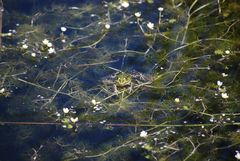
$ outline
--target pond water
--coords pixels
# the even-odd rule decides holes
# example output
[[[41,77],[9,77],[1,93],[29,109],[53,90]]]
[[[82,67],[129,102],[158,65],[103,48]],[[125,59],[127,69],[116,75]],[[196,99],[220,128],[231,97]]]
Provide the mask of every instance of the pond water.
[[[109,1],[89,0],[0,0],[0,6],[3,10],[0,20],[1,35],[0,54],[0,161],[163,161],[225,161],[240,160],[240,108],[239,104],[240,96],[240,1],[236,0],[117,0]]]

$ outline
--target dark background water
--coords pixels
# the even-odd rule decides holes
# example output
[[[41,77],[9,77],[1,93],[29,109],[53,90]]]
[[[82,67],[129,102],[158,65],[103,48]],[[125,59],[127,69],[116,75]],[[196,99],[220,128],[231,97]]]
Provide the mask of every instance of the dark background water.
[[[108,10],[103,7],[105,1],[93,0],[18,0],[4,0],[4,19],[3,32],[9,32],[9,28],[20,30],[25,24],[30,25],[32,19],[37,13],[41,13],[40,18],[34,24],[44,30],[32,37],[28,35],[20,36],[15,39],[3,38],[4,45],[20,48],[25,38],[29,39],[29,46],[35,46],[45,38],[47,38],[54,42],[59,54],[51,56],[47,59],[42,58],[34,59],[22,50],[7,50],[6,54],[1,54],[1,62],[8,62],[1,64],[1,80],[5,73],[15,74],[26,72],[18,77],[46,88],[58,90],[65,80],[69,79],[68,83],[50,104],[46,104],[46,99],[52,97],[52,92],[15,79],[10,76],[4,84],[11,93],[10,97],[0,97],[0,121],[41,122],[58,122],[55,112],[62,112],[63,107],[74,107],[81,120],[77,133],[72,129],[65,129],[57,125],[0,125],[0,161],[23,161],[30,160],[42,144],[43,148],[38,153],[37,160],[49,161],[72,160],[86,161],[84,160],[135,161],[160,160],[167,156],[168,160],[183,160],[193,150],[190,141],[180,141],[191,137],[195,144],[202,143],[192,160],[234,160],[235,150],[239,149],[239,141],[238,126],[221,126],[227,119],[221,115],[227,113],[232,120],[240,121],[234,114],[239,112],[239,55],[225,58],[214,54],[215,49],[239,51],[239,44],[235,43],[239,40],[239,31],[234,24],[233,29],[215,25],[218,21],[229,26],[228,19],[239,21],[238,13],[240,6],[238,1],[229,1],[229,6],[225,2],[223,8],[230,16],[226,16],[217,14],[217,1],[212,3],[210,7],[193,17],[193,21],[187,33],[186,42],[181,42],[185,26],[187,22],[187,12],[193,1],[184,1],[182,9],[171,8],[169,1],[154,1],[153,5],[146,2],[138,5],[132,1],[128,9],[119,10],[109,9],[111,16],[111,27],[102,41],[91,47],[83,47],[99,39],[105,30],[101,22],[106,23]],[[91,102],[92,98],[103,99],[110,94],[103,92],[102,80],[114,74],[118,69],[127,73],[136,71],[141,73],[145,76],[163,74],[167,75],[150,85],[157,88],[142,88],[134,95],[122,101],[116,96],[104,103],[105,112],[93,112]],[[138,148],[119,148],[111,154],[101,157],[86,158],[86,155],[99,154],[118,146],[132,139],[139,138],[139,131],[149,129],[140,127],[111,127],[102,125],[98,122],[104,120],[115,123],[131,123],[158,124],[167,121],[173,124],[182,124],[186,121],[191,124],[209,123],[210,117],[201,113],[203,106],[194,100],[198,96],[202,98],[207,107],[207,113],[216,114],[218,128],[214,129],[206,128],[176,128],[170,127],[169,129],[159,128],[152,132],[152,136],[145,140],[140,138],[132,144]],[[72,40],[93,34],[86,39],[72,43],[75,47],[65,51],[61,51],[63,46],[57,39],[61,36],[60,26],[68,26],[66,34],[67,40]],[[184,44],[201,39],[217,37],[229,29],[230,33],[226,38],[235,42],[202,41],[186,48],[171,52]],[[217,80],[223,80],[232,99],[226,102],[213,94],[218,91],[216,85]],[[146,25],[150,21],[157,25],[159,16],[158,7],[164,5],[164,24],[156,31],[149,30]],[[143,34],[136,23],[128,23],[136,20],[133,14],[141,10],[145,33]],[[184,71],[176,79],[173,85],[187,85],[174,88],[162,89],[176,76],[170,72],[180,71],[182,67]],[[172,147],[182,149],[172,154],[170,148],[163,152],[161,148],[163,143],[174,143],[177,139],[180,144]],[[115,59],[114,63],[97,66],[82,68],[78,65],[110,61]],[[79,6],[81,14],[73,18],[68,17],[76,14],[69,14],[68,7]],[[158,35],[154,38],[154,31],[163,33],[176,40],[172,41],[167,40]],[[152,150],[140,147],[142,141],[154,146]],[[196,85],[205,89],[204,90],[186,87],[196,80]],[[84,30],[75,30],[70,27],[82,27],[93,23],[90,27]],[[53,85],[60,67],[62,72],[54,87]],[[211,70],[191,70],[198,67],[211,67]],[[158,159],[146,157],[149,153],[153,155],[159,152]],[[229,77],[222,79],[221,72],[228,72]],[[79,91],[74,95],[66,95],[71,90]],[[173,101],[178,96],[181,100],[180,105]],[[176,18],[177,23],[168,23],[171,18]],[[158,144],[154,143],[154,136],[161,140]],[[199,1],[198,7],[209,1]],[[127,51],[124,51],[126,39],[128,43]],[[199,57],[196,61],[192,62],[188,59]],[[163,129],[165,131],[159,135],[155,133]],[[209,16],[203,17],[212,11],[216,11]],[[91,18],[91,13],[100,16]],[[200,27],[214,24],[214,27]],[[217,149],[228,145],[229,148]],[[124,16],[131,16],[126,20]],[[200,137],[203,133],[207,137]],[[223,139],[218,142],[218,137]],[[118,1],[106,1],[118,3]],[[181,109],[185,106],[189,109]],[[171,134],[171,130],[177,132]],[[87,149],[93,153],[87,153]],[[175,2],[180,4],[181,0]],[[148,54],[144,53],[149,49]],[[72,158],[75,154],[76,159]]]

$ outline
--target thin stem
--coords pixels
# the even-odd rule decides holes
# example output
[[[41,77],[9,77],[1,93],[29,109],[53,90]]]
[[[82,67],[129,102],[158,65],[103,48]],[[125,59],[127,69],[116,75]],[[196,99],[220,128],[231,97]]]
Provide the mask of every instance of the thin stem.
[[[3,21],[2,23],[3,19],[3,13],[4,9],[2,0],[0,0],[0,49],[2,45],[2,29]]]
[[[116,124],[118,123],[114,124],[110,123],[111,124],[105,124],[106,126],[119,127],[195,127],[210,126],[214,126],[217,124],[212,124],[208,123],[204,124]],[[234,123],[222,123],[218,125],[221,126],[219,125],[223,126],[230,126],[235,125],[239,126],[240,124],[240,122],[236,122]]]

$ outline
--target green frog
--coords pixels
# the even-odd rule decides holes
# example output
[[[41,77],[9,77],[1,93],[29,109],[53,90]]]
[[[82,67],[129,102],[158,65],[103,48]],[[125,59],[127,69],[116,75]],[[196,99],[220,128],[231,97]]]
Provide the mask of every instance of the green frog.
[[[122,72],[121,72],[117,74],[116,77],[115,81],[114,82],[114,92],[119,92],[126,91],[131,92],[132,86],[132,76],[130,74]]]
[[[131,93],[133,90],[134,89],[138,88],[142,83],[150,82],[150,80],[146,76],[139,72],[134,71],[134,72],[129,73],[123,72],[117,72],[110,76],[106,78],[102,81],[105,86],[110,88],[110,91],[112,91],[117,94],[123,93],[128,92],[126,93]]]

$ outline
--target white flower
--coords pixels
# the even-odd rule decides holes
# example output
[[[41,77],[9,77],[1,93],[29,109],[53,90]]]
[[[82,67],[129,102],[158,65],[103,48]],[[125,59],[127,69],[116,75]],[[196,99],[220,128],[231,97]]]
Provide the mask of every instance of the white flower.
[[[212,116],[209,120],[210,122],[214,122],[214,118]]]
[[[36,57],[36,53],[31,53],[32,58],[33,57]]]
[[[230,50],[225,50],[225,54],[230,54]]]
[[[100,111],[103,107],[97,105],[93,107],[94,111]]]
[[[229,75],[225,73],[222,73],[222,74],[223,77],[227,77]]]
[[[7,33],[8,36],[12,36],[12,33]]]
[[[138,18],[141,16],[141,12],[136,12],[134,15]]]
[[[103,124],[106,122],[106,121],[107,120],[103,120],[98,123]]]
[[[71,119],[70,117],[71,122],[76,123],[78,121],[78,117],[73,118],[72,116]]]
[[[110,24],[106,23],[108,24],[105,24],[105,28],[108,29],[110,29],[111,25],[110,27]]]
[[[45,39],[41,42],[45,45],[47,45],[49,42],[49,40]]]
[[[28,45],[24,44],[22,45],[22,49],[27,49],[28,47]]]
[[[141,137],[147,137],[148,135],[149,134],[145,131],[141,131],[140,136]]]
[[[125,1],[122,1],[121,4],[122,7],[127,8],[129,7],[129,2]]]
[[[224,93],[226,92],[226,87],[224,85],[221,89],[221,87],[218,88],[219,92]]]
[[[152,30],[154,29],[154,24],[152,22],[148,22],[147,27]]]
[[[180,101],[180,99],[179,98],[175,98],[174,102],[175,101],[177,103],[181,102]]]
[[[219,81],[217,81],[217,84],[220,88],[223,84],[223,82]]]
[[[76,10],[80,9],[79,8],[79,7],[72,6],[74,7],[69,7],[69,9]]]
[[[222,98],[226,99],[229,98],[228,94],[226,93],[221,93]]]
[[[202,99],[200,98],[196,98],[195,101],[198,102],[202,101]]]
[[[91,103],[94,105],[97,105],[101,103],[99,102],[97,102],[94,98],[92,101],[91,99]]]
[[[64,43],[67,41],[64,39],[61,40],[63,44]]]
[[[48,47],[52,47],[53,46],[51,42],[50,42],[46,44]]]
[[[67,108],[63,108],[63,112],[65,113],[69,113],[69,109]]]
[[[158,9],[161,13],[164,9],[163,7],[159,7]]]
[[[55,49],[53,48],[49,48],[48,51],[49,54],[55,53]]]
[[[5,88],[2,88],[0,91],[1,94],[5,92]]]
[[[240,160],[240,155],[239,151],[234,151],[236,152],[235,157],[236,159]]]
[[[68,29],[66,27],[62,27],[60,28],[62,32],[64,32]]]

